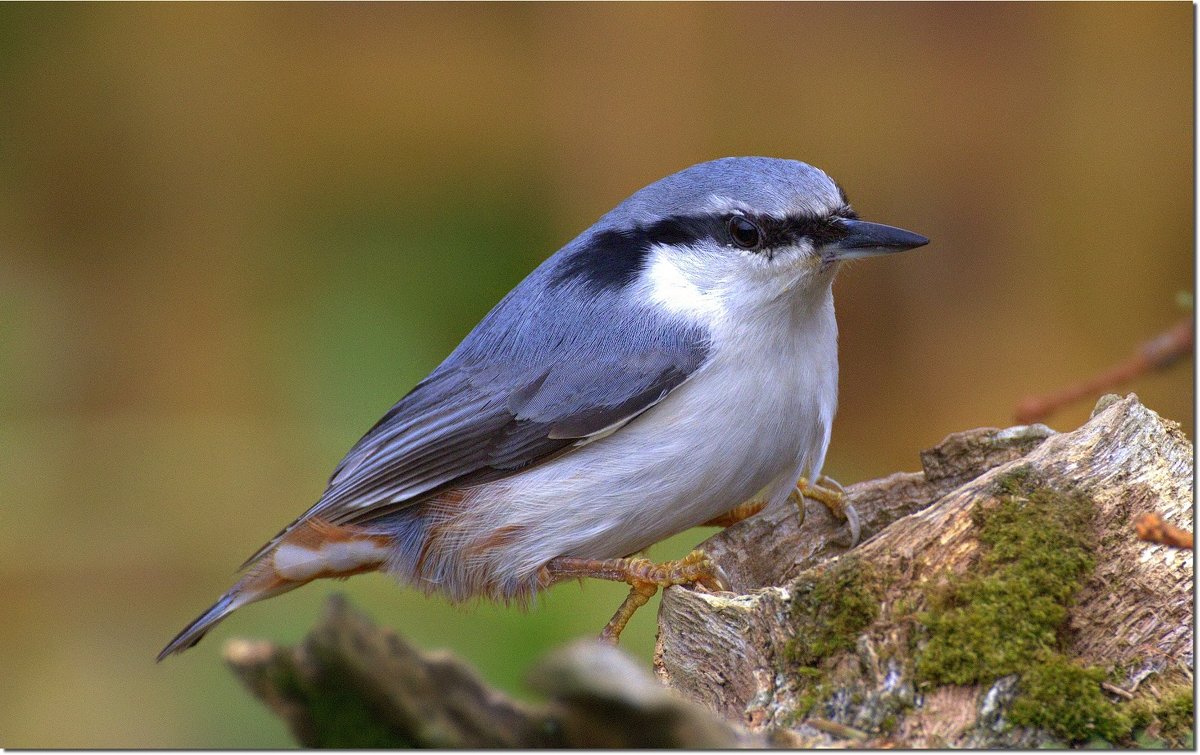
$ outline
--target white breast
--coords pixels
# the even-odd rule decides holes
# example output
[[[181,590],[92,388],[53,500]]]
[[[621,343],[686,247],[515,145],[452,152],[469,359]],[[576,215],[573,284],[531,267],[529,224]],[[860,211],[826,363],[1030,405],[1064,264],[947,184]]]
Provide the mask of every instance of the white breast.
[[[462,552],[471,552],[470,533],[506,532],[503,546],[481,553],[467,568],[504,575],[510,585],[532,575],[548,560],[561,555],[594,558],[623,557],[719,515],[759,494],[773,502],[785,497],[801,473],[819,474],[829,440],[837,393],[836,326],[829,287],[800,303],[790,297],[750,318],[728,318],[714,331],[711,361],[661,402],[615,432],[560,458],[494,484],[474,496],[453,528],[461,534]],[[471,583],[481,583],[482,574],[455,574]],[[457,573],[463,565],[442,562]]]

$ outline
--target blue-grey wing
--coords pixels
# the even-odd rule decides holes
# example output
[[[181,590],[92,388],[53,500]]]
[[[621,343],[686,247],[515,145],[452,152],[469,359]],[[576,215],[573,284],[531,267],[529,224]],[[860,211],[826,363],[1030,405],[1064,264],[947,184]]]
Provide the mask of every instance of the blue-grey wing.
[[[565,362],[522,385],[496,385],[471,374],[448,371],[422,384],[386,421],[377,426],[356,445],[335,474],[322,501],[311,513],[336,523],[368,520],[420,499],[424,495],[448,486],[467,486],[505,477],[573,449],[588,437],[620,426],[665,397],[691,374],[691,365],[672,358],[672,354],[658,353],[626,362]],[[634,372],[648,363],[657,367],[653,373]]]
[[[356,444],[337,467],[321,500],[299,520],[317,516],[333,523],[362,523],[417,502],[446,487],[463,487],[510,475],[577,448],[590,436],[611,431],[655,404],[694,373],[707,360],[708,346],[706,330],[651,309],[633,306],[615,291],[578,287],[571,283],[547,284],[551,272],[542,267],[503,300],[438,369],[399,402]]]

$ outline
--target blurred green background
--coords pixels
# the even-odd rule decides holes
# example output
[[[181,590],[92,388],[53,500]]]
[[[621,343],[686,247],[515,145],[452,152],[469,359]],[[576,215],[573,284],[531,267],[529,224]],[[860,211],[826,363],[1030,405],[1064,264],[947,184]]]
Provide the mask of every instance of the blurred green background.
[[[1019,399],[1060,387],[1125,358],[1137,344],[1189,313],[1175,301],[1193,282],[1193,8],[1186,3],[1122,5],[57,5],[0,5],[0,590],[0,746],[249,747],[290,745],[285,728],[246,695],[219,662],[221,643],[232,635],[297,640],[334,589],[425,648],[448,647],[472,660],[489,681],[517,691],[531,662],[557,643],[599,631],[625,590],[600,583],[557,586],[532,612],[427,599],[375,575],[310,587],[240,612],[191,653],[154,665],[162,644],[230,584],[232,568],[317,497],[333,464],[376,418],[440,361],[491,306],[530,269],[633,190],[692,163],[726,155],[757,154],[801,158],[832,173],[864,216],[929,235],[928,248],[847,268],[836,285],[841,326],[841,403],[826,471],[846,483],[918,466],[917,452],[957,429],[1009,425]],[[1148,405],[1194,432],[1191,363],[1130,385]],[[634,618],[623,645],[649,662],[655,623],[650,609]],[[693,530],[651,551],[654,557],[679,556],[712,531]],[[1086,401],[1047,420],[1059,430],[1077,427],[1092,406]]]

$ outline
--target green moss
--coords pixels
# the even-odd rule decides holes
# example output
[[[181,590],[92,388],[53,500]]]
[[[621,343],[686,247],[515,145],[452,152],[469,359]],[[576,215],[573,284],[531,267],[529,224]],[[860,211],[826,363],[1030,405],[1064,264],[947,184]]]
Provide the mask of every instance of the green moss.
[[[1192,688],[1180,688],[1172,695],[1164,696],[1156,712],[1156,717],[1160,724],[1162,734],[1181,743],[1185,741],[1187,737],[1194,734],[1195,725],[1194,694]]]
[[[832,686],[825,681],[821,680],[805,685],[802,691],[797,694],[794,715],[797,722],[810,714],[816,706],[827,699],[834,691]]]
[[[989,685],[1004,676],[1018,675],[1016,694],[1004,716],[1011,726],[1038,730],[1058,743],[1099,747],[1126,746],[1179,746],[1194,740],[1194,701],[1190,687],[1172,688],[1158,699],[1115,704],[1102,691],[1106,670],[1077,663],[1065,655],[1069,609],[1095,566],[1094,502],[1080,492],[1064,492],[1043,485],[1026,466],[997,480],[994,499],[977,505],[971,514],[981,546],[979,561],[967,573],[925,591],[927,610],[914,614],[909,604],[893,606],[893,616],[914,618],[920,630],[911,634],[915,680],[924,685],[959,684]],[[832,694],[836,686],[831,679],[835,656],[854,649],[861,634],[877,619],[884,581],[865,564],[846,556],[794,589],[790,611],[796,637],[787,650],[800,686],[795,714],[802,719]],[[892,711],[880,721],[880,732],[895,728],[900,718]]]
[[[1189,742],[1193,740],[1195,723],[1194,692],[1190,685],[1181,684],[1168,687],[1157,699],[1148,695],[1128,703],[1128,709],[1135,732],[1135,743],[1144,748],[1190,747]]]
[[[833,689],[825,672],[811,667],[798,667],[793,670],[795,678],[800,682],[794,705],[791,710],[783,714],[779,721],[783,725],[788,727],[797,725],[812,712],[814,708],[833,693]]]
[[[787,657],[794,663],[793,674],[802,683],[797,695],[795,713],[797,720],[802,719],[835,691],[826,669],[829,660],[840,652],[853,650],[861,634],[878,616],[881,587],[873,568],[854,557],[844,556],[806,582],[794,586],[790,609],[790,615],[795,636],[786,649]]]
[[[877,618],[880,599],[878,581],[871,567],[855,558],[843,557],[809,581],[794,587],[791,605],[791,618],[796,638],[788,646],[788,655],[795,664],[802,667],[814,667],[839,652],[854,649],[859,635]]]
[[[1102,669],[1084,667],[1057,653],[1044,653],[1022,672],[1016,696],[1008,713],[1008,720],[1012,725],[1039,729],[1070,742],[1087,742],[1099,739],[1112,743],[1129,736],[1132,728],[1131,718],[1126,712],[1104,696],[1099,685],[1106,677]]]
[[[1128,741],[1134,724],[1130,712],[1105,698],[1100,687],[1106,672],[1077,664],[1062,653],[1069,608],[1095,565],[1094,507],[1091,500],[1079,492],[1063,492],[1041,485],[1028,468],[1021,468],[996,481],[995,500],[977,505],[971,514],[982,548],[978,566],[944,587],[927,591],[928,610],[917,616],[926,641],[916,657],[916,679],[927,684],[989,684],[1012,673],[1019,676],[1017,692],[1006,719],[1014,726],[1034,728],[1071,743]]]
[[[978,505],[971,514],[983,547],[979,566],[944,589],[931,589],[926,595],[930,608],[917,616],[928,640],[916,659],[917,680],[937,684],[988,683],[1008,674],[1023,672],[1042,652],[1058,650],[1070,603],[1094,565],[1092,524],[1094,510],[1091,500],[1077,492],[1069,494],[1038,486],[1024,467],[998,481],[996,503]]]

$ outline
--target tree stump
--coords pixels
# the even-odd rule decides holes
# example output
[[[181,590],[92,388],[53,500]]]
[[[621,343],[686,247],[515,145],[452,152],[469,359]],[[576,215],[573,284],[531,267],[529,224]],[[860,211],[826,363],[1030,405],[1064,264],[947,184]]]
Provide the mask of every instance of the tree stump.
[[[793,507],[778,507],[719,533],[701,546],[724,568],[736,593],[711,594],[679,587],[664,591],[655,668],[665,683],[725,718],[757,731],[791,729],[807,746],[829,744],[996,747],[1130,742],[1135,735],[1179,746],[1192,731],[1193,552],[1139,542],[1132,522],[1149,510],[1180,527],[1192,529],[1193,450],[1175,423],[1163,419],[1131,397],[1102,399],[1089,422],[1074,432],[1058,434],[1040,425],[955,434],[922,456],[923,471],[854,485],[846,492],[862,518],[865,542],[849,551],[838,541],[841,527],[811,502],[803,526]]]

